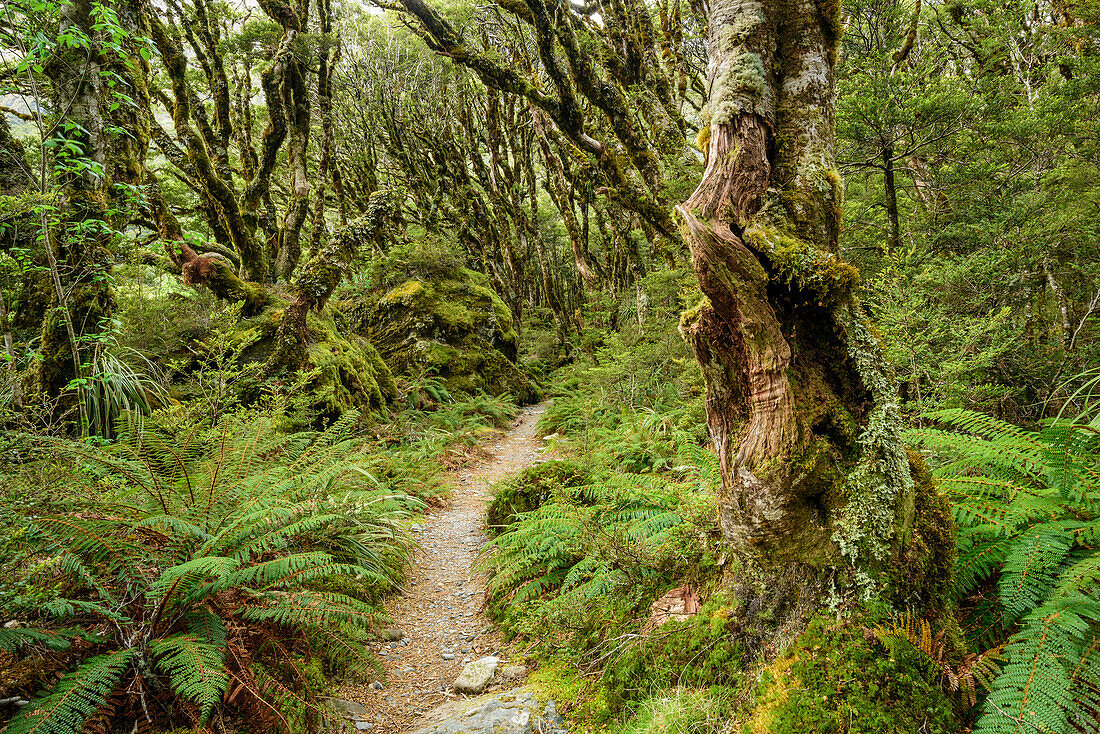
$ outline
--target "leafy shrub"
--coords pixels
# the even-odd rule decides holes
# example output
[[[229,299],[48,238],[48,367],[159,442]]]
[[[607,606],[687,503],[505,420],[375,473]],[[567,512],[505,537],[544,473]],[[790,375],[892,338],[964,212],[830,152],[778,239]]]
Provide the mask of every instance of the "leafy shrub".
[[[71,462],[65,499],[50,511],[26,516],[25,526],[8,538],[4,556],[14,559],[12,580],[0,582],[1,614],[22,624],[0,630],[0,650],[24,654],[66,649],[60,663],[61,680],[40,693],[7,724],[6,734],[81,731],[89,721],[144,721],[163,730],[181,725],[201,727],[217,712],[238,713],[264,725],[295,732],[316,726],[316,712],[309,699],[315,693],[319,658],[332,670],[372,662],[361,643],[362,631],[381,619],[375,600],[398,581],[411,547],[397,524],[418,501],[381,489],[358,460],[363,444],[347,434],[357,417],[352,414],[325,432],[279,436],[268,421],[226,421],[214,432],[167,436],[133,427],[113,447],[99,448],[61,440],[41,440],[50,462]]]
[[[494,497],[487,510],[486,523],[491,532],[495,532],[513,522],[519,514],[537,509],[549,500],[554,492],[583,485],[587,482],[589,475],[587,470],[574,462],[559,460],[550,460],[526,468],[515,478],[505,481],[495,489]]]
[[[1100,511],[1100,416],[1089,422],[1057,421],[1034,433],[999,420],[966,410],[933,412],[927,416],[954,430],[926,429],[913,435],[946,458],[935,473],[952,500],[959,531],[960,556],[955,594],[960,597],[992,585],[997,595],[985,618],[1008,634],[1003,669],[993,682],[975,731],[981,734],[1035,730],[1044,731],[1097,730],[1100,713]]]
[[[689,483],[676,484],[654,475],[596,475],[586,484],[551,491],[551,498],[537,509],[520,515],[484,548],[478,563],[490,573],[488,595],[490,612],[504,624],[506,631],[546,642],[551,648],[569,645],[581,652],[589,651],[618,630],[634,626],[637,616],[672,579],[698,577],[716,569],[700,533],[701,527],[686,524],[680,510],[688,507],[692,521],[703,521],[705,529],[714,523],[714,515],[708,512],[703,520],[695,508],[696,487]]]

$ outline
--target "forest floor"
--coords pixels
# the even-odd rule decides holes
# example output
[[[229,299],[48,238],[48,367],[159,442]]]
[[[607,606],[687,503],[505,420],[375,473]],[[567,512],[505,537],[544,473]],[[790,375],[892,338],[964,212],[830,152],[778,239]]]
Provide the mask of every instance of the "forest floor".
[[[378,642],[375,648],[387,676],[380,690],[372,680],[337,688],[333,693],[366,709],[358,718],[374,726],[364,729],[374,734],[386,734],[411,731],[417,719],[440,704],[460,698],[450,688],[466,663],[490,654],[501,658],[501,667],[507,664],[508,651],[502,648],[498,628],[481,612],[485,581],[473,568],[474,559],[486,539],[484,523],[491,485],[542,459],[543,444],[534,427],[545,406],[540,405],[524,408],[512,429],[498,440],[486,446],[492,457],[478,464],[456,470],[451,477],[452,491],[448,503],[414,527],[419,544],[404,590],[389,601],[386,609],[402,639]]]

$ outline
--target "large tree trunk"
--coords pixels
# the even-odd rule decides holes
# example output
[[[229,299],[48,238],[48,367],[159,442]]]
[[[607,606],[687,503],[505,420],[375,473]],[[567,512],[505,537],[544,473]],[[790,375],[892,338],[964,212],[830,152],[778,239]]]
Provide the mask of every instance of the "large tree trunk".
[[[909,459],[901,442],[895,388],[878,344],[853,293],[859,273],[837,258],[842,192],[834,161],[834,73],[840,2],[824,0],[715,0],[710,9],[710,129],[705,174],[695,193],[678,208],[704,301],[684,318],[683,329],[705,374],[708,426],[719,457],[722,478],[720,522],[741,567],[741,596],[747,608],[772,615],[772,631],[824,603],[825,595],[877,590],[915,606],[927,602],[943,577],[915,587],[891,582],[890,568],[909,552],[915,490]]]

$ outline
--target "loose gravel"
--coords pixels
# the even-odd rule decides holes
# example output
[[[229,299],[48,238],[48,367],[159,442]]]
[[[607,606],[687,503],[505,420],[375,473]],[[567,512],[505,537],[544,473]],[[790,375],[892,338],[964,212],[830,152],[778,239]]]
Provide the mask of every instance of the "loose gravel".
[[[534,427],[544,408],[540,405],[524,409],[511,430],[489,448],[492,458],[476,466],[453,473],[451,500],[421,523],[418,534],[419,546],[404,591],[390,600],[386,610],[393,620],[392,628],[401,632],[375,644],[374,649],[386,671],[386,684],[380,686],[373,681],[339,687],[333,694],[363,706],[359,721],[372,724],[371,734],[387,734],[412,731],[419,717],[445,702],[464,698],[450,689],[466,663],[488,654],[499,656],[506,665],[509,650],[501,649],[500,632],[481,611],[485,583],[471,568],[477,553],[486,540],[484,525],[485,509],[491,498],[491,484],[541,460],[542,445]]]

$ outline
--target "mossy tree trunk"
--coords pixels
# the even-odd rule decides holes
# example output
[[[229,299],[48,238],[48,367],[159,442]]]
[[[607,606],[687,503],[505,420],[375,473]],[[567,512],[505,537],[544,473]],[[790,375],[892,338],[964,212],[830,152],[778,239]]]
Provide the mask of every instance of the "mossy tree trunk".
[[[276,339],[276,348],[269,361],[269,369],[276,373],[284,368],[297,369],[305,365],[307,348],[310,338],[307,322],[309,311],[322,309],[341,280],[353,259],[365,253],[384,236],[386,227],[401,206],[400,196],[390,191],[378,191],[371,195],[363,216],[338,229],[305,266],[294,285],[295,298],[284,311]]]
[[[678,208],[704,300],[681,324],[705,375],[708,424],[721,467],[720,522],[744,570],[742,577],[761,607],[818,606],[827,585],[844,596],[856,589],[892,591],[888,566],[905,552],[914,522],[915,486],[902,440],[895,387],[878,343],[855,296],[858,273],[836,257],[842,205],[840,179],[834,168],[834,68],[840,24],[839,3],[826,0],[719,0],[711,5],[709,35],[710,126],[704,177],[693,195]]]

